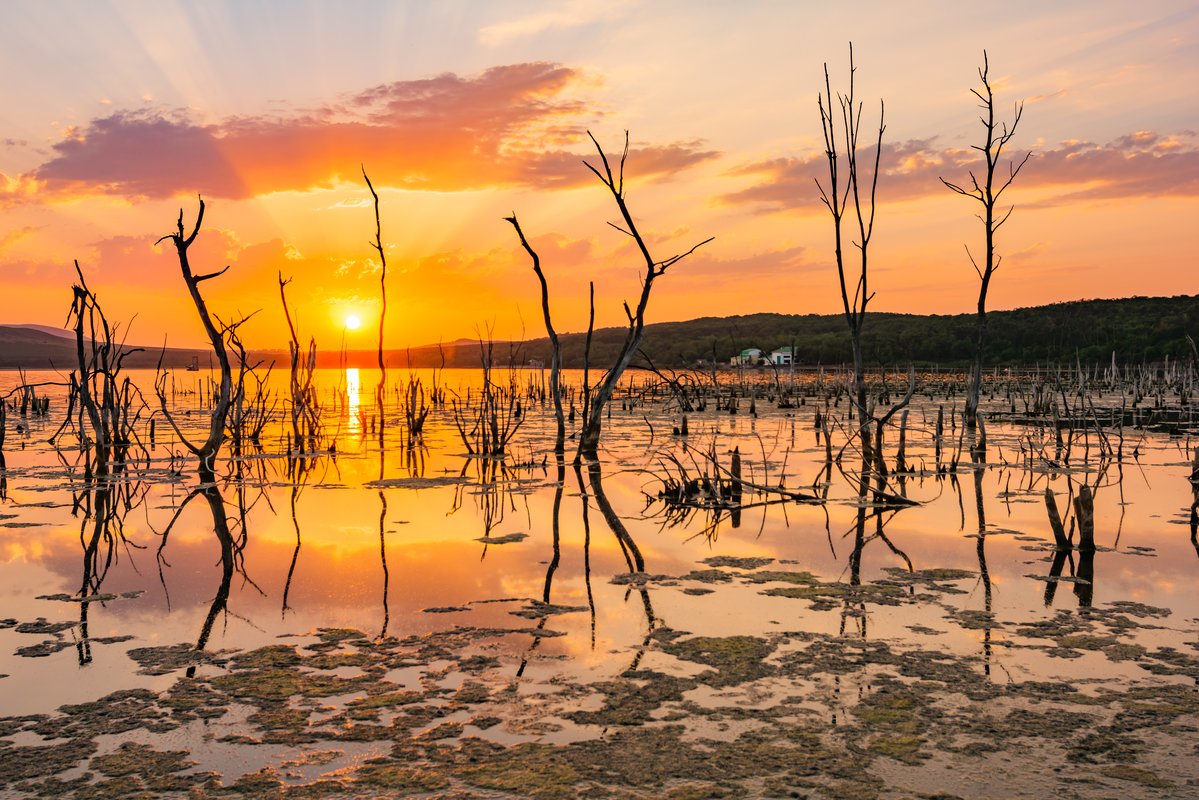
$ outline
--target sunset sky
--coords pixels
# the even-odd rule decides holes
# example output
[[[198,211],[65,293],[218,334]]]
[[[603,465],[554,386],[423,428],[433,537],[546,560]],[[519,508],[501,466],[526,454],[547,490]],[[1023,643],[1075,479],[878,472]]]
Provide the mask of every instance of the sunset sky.
[[[947,191],[937,178],[964,181],[981,135],[972,89],[986,48],[1003,118],[1026,101],[1013,152],[1034,154],[1007,197],[1017,208],[998,241],[1005,259],[992,289],[991,308],[1008,308],[1081,298],[1195,293],[1199,226],[1199,2],[840,3],[780,2],[198,2],[147,2],[6,2],[0,15],[0,323],[63,324],[77,258],[112,321],[132,321],[132,341],[189,346],[202,340],[172,252],[153,242],[172,230],[181,209],[190,226],[201,194],[209,206],[193,255],[197,270],[231,269],[205,286],[211,308],[225,320],[262,309],[243,331],[251,347],[283,346],[276,274],[283,271],[302,335],[315,335],[322,348],[371,347],[378,318],[378,263],[370,245],[375,225],[361,166],[379,188],[388,261],[388,346],[470,337],[492,325],[497,337],[543,336],[535,276],[504,217],[515,211],[544,261],[558,330],[586,327],[588,279],[596,281],[597,325],[620,324],[622,302],[639,292],[639,262],[626,237],[605,223],[618,217],[610,196],[585,167],[589,128],[610,153],[630,130],[628,201],[656,256],[664,259],[714,235],[716,239],[657,283],[650,322],[758,312],[809,313],[838,311],[830,225],[813,181],[823,162],[816,97],[827,61],[835,88],[847,85],[849,40],[853,40],[866,127],[877,125],[878,99],[887,107],[873,257],[876,310],[955,314],[972,309],[978,286],[963,246],[981,247],[974,204]],[[356,314],[364,329],[345,332],[345,319]]]

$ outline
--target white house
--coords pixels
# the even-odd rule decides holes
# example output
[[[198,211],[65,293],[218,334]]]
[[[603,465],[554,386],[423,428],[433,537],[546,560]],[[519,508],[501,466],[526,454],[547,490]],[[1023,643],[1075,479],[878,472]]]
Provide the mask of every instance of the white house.
[[[791,347],[784,347],[771,351],[769,358],[770,363],[775,366],[788,366],[792,364],[793,356]]]

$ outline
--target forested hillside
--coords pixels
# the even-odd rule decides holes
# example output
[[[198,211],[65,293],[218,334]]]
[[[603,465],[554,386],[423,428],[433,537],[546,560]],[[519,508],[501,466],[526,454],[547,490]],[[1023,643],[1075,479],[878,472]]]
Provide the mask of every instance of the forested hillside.
[[[1186,334],[1199,338],[1199,295],[1081,301],[989,313],[986,363],[997,365],[1030,364],[1047,361],[1109,362],[1114,351],[1119,362],[1153,361],[1190,355]],[[841,314],[809,315],[754,314],[648,325],[643,349],[658,366],[678,367],[713,360],[724,363],[741,350],[755,346],[765,351],[793,345],[800,365],[844,363],[850,359],[849,337]],[[971,354],[975,317],[970,314],[929,316],[886,313],[869,313],[863,335],[863,353],[869,364],[965,366]],[[494,361],[506,364],[514,351],[517,364],[533,359],[549,361],[549,341],[543,338],[520,345],[496,344]],[[611,327],[594,332],[592,364],[602,368],[612,361],[625,331]],[[445,347],[448,366],[470,366],[479,362],[479,348],[473,344]],[[564,364],[571,367],[582,366],[584,336],[578,333],[562,335]],[[413,365],[435,366],[441,360],[435,348],[418,348],[400,356],[400,364],[410,357]]]

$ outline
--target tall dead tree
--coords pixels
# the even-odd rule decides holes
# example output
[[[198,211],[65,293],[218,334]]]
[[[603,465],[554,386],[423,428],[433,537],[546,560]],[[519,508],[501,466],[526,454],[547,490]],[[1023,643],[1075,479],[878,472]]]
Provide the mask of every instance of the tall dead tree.
[[[531,258],[533,269],[540,283],[541,299],[544,321],[551,346],[551,362],[550,391],[553,399],[556,423],[556,431],[554,453],[560,456],[564,453],[565,443],[565,422],[560,385],[560,374],[562,363],[560,341],[552,322],[550,309],[548,284],[540,264],[540,257],[531,246],[526,238],[514,212],[513,215],[504,219],[514,227],[523,248]]]
[[[1024,101],[1016,102],[1011,123],[996,120],[993,87],[989,79],[989,64],[984,50],[984,63],[978,71],[982,88],[970,90],[979,101],[980,121],[984,130],[984,144],[970,146],[984,155],[985,173],[981,181],[972,169],[969,174],[971,184],[967,187],[940,178],[943,184],[955,193],[974,199],[982,205],[982,213],[978,215],[984,226],[984,259],[981,267],[967,246],[967,254],[980,280],[977,308],[974,356],[969,375],[964,414],[966,426],[973,429],[976,425],[981,386],[986,327],[986,300],[991,280],[1002,259],[995,254],[995,234],[1011,215],[1013,206],[998,216],[995,210],[1002,194],[1012,183],[1032,154],[1027,152],[1019,162],[1009,161],[1006,177],[996,174],[1003,151],[1015,134],[1022,115]]]
[[[210,273],[194,274],[187,253],[200,231],[205,211],[205,202],[199,197],[199,209],[193,229],[189,235],[185,233],[182,208],[178,218],[176,231],[159,239],[156,244],[169,239],[175,246],[182,275],[217,360],[220,371],[220,383],[211,418],[207,438],[198,444],[192,442],[181,432],[167,406],[165,384],[156,379],[156,389],[164,415],[186,448],[198,457],[201,480],[208,482],[214,481],[215,459],[224,439],[226,423],[232,397],[232,372],[225,342],[226,333],[240,323],[218,327],[219,322],[210,313],[199,289],[200,283],[223,275],[229,267]]]
[[[827,186],[817,179],[821,200],[831,214],[834,230],[835,259],[844,314],[850,332],[853,362],[853,384],[851,388],[851,400],[858,415],[863,452],[869,452],[871,439],[871,420],[864,377],[861,338],[868,303],[873,298],[868,281],[868,250],[873,231],[876,193],[881,155],[885,107],[881,98],[879,124],[874,154],[874,169],[865,179],[859,169],[860,138],[862,131],[862,103],[855,99],[855,67],[851,42],[849,93],[837,93],[835,110],[827,63],[824,67],[825,92],[817,96],[829,173]],[[856,240],[851,232],[848,237],[858,251],[856,275],[849,275],[843,228],[845,214],[852,210],[851,224],[856,223]]]
[[[600,157],[600,169],[585,160],[584,165],[595,174],[610,192],[620,212],[624,224],[608,223],[633,239],[645,265],[640,296],[635,311],[631,311],[626,301],[624,308],[628,322],[628,329],[614,364],[605,374],[590,400],[579,441],[577,458],[592,458],[596,456],[601,432],[604,409],[621,377],[638,350],[644,337],[645,316],[654,281],[674,265],[714,238],[710,237],[692,247],[687,251],[662,260],[654,259],[627,206],[624,190],[624,170],[629,150],[629,136],[626,130],[624,146],[617,170],[614,174],[608,158],[592,134],[587,132]]]
[[[383,408],[386,379],[386,371],[383,348],[386,311],[387,307],[386,290],[386,282],[387,266],[385,250],[381,240],[381,229],[379,197],[363,166],[362,172],[364,179],[372,196],[376,227],[376,234],[375,241],[370,244],[377,252],[380,260],[381,268],[380,278],[381,300],[381,306],[378,335],[377,352],[378,367],[380,371],[380,378],[377,390],[377,400],[380,429],[380,442],[382,442],[383,416]]]

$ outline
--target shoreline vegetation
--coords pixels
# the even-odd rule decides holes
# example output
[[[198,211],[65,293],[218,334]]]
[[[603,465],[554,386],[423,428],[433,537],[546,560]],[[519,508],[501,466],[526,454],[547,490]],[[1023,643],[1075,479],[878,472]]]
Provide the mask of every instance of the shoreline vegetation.
[[[1109,363],[1113,357],[1126,364],[1192,358],[1186,337],[1199,319],[1199,294],[1168,297],[1140,297],[1075,301],[988,313],[987,367],[1031,366],[1039,362]],[[794,315],[761,313],[647,324],[642,350],[657,367],[677,368],[716,363],[726,365],[740,350],[753,347],[766,351],[791,346],[798,366],[833,366],[850,361],[850,339],[841,314]],[[974,314],[926,315],[874,312],[862,334],[863,358],[869,366],[964,367],[972,355]],[[75,363],[75,345],[64,329],[63,336],[20,325],[0,325],[0,369],[69,369]],[[480,343],[473,339],[384,350],[384,360],[391,368],[478,368]],[[155,368],[161,355],[164,368],[185,368],[195,361],[206,370],[211,350],[141,346],[144,350],[127,356],[126,367]],[[548,337],[491,343],[496,366],[527,366],[532,362],[549,363],[552,354]],[[317,354],[318,367],[375,367],[378,355],[374,349],[326,351]],[[602,363],[619,348],[625,328],[613,327],[594,330],[591,356]],[[563,368],[582,368],[586,333],[561,333]],[[252,360],[285,364],[288,358],[286,350],[249,350]]]

